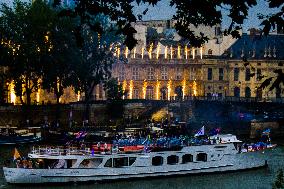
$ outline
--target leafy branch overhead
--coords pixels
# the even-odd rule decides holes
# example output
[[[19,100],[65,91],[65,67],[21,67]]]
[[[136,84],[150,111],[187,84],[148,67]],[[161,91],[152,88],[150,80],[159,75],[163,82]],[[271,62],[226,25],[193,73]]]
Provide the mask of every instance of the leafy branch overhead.
[[[240,1],[226,0],[170,0],[169,5],[176,8],[176,12],[172,19],[176,22],[175,28],[179,35],[189,40],[190,44],[198,47],[208,40],[208,38],[203,32],[195,33],[192,29],[193,26],[203,25],[208,26],[220,25],[226,15],[231,21],[230,25],[225,29],[224,34],[227,35],[231,35],[234,37],[240,37],[239,29],[240,31],[245,19],[247,18],[249,9],[258,4],[258,0],[244,0]],[[133,35],[137,32],[133,27],[132,23],[137,21],[143,19],[143,15],[147,15],[148,9],[147,7],[141,14],[134,13],[134,7],[143,4],[148,4],[155,7],[158,2],[162,2],[162,0],[103,0],[74,0],[75,4],[75,9],[70,8],[66,10],[62,11],[62,15],[74,17],[80,17],[80,23],[77,30],[77,39],[80,45],[83,39],[80,36],[80,27],[85,24],[87,24],[95,31],[101,33],[101,25],[98,23],[91,23],[90,21],[92,16],[102,14],[110,18],[111,21],[116,23],[118,27],[117,33],[125,35],[124,44],[128,46],[131,50],[135,46],[137,42]],[[271,28],[277,27],[283,30],[284,24],[283,17],[284,9],[282,0],[267,0],[271,9],[277,8],[280,10],[276,13],[271,15],[262,15],[263,20],[262,24],[264,34],[268,34]],[[60,0],[54,0],[54,6],[60,5]]]

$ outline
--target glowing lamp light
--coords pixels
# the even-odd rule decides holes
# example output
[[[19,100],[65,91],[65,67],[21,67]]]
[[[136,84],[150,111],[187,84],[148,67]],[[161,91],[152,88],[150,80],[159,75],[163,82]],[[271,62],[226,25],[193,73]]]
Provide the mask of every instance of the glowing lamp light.
[[[156,85],[156,100],[159,100],[159,96],[160,86],[160,81],[157,80]]]
[[[130,80],[129,89],[129,98],[132,99],[133,97],[133,89],[134,87],[133,80]]]
[[[170,56],[172,60],[173,57],[173,49],[171,45],[170,50]]]
[[[185,56],[187,60],[188,58],[188,53],[187,44],[185,47]]]
[[[122,84],[122,89],[124,94],[125,93],[127,85],[127,81],[125,79]],[[125,95],[123,95],[123,99],[125,99]]]
[[[159,59],[160,48],[160,44],[158,44],[157,48],[156,59]]]
[[[164,58],[167,59],[167,53],[168,47],[166,45],[164,52]]]
[[[145,79],[143,82],[142,93],[143,91],[143,99],[146,99],[146,92],[147,86],[147,82]]]
[[[192,86],[193,90],[193,95],[196,96],[197,96],[197,85],[196,81],[193,81],[193,88]]]
[[[128,47],[126,47],[125,52],[125,58],[128,58]]]
[[[10,84],[10,103],[11,103],[15,104],[16,102],[16,96],[14,88],[15,87],[14,82],[13,80]]]
[[[133,50],[133,58],[137,57],[136,56],[136,46]]]
[[[195,48],[192,48],[192,56],[194,60],[195,58]]]
[[[181,59],[181,48],[179,44],[178,47],[178,59]]]
[[[203,56],[203,47],[200,47],[200,57],[202,60]]]
[[[186,88],[186,79],[184,78],[182,82],[182,91],[183,93],[182,97],[184,101],[184,98],[186,94],[185,95],[186,90],[185,92]]]
[[[144,47],[142,47],[141,50],[141,56],[143,60],[144,54]]]
[[[171,91],[171,87],[172,83],[171,79],[170,79],[167,84],[167,86],[168,92],[167,90],[168,94],[168,100],[170,100]]]
[[[77,100],[79,103],[81,95],[80,91],[78,91],[77,96]]]

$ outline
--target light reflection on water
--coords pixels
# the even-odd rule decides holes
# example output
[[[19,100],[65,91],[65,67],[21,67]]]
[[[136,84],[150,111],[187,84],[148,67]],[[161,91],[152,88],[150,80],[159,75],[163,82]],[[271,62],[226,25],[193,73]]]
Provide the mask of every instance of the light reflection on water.
[[[65,185],[55,186],[57,185],[47,186],[47,184],[41,186],[21,186],[7,185],[4,180],[2,172],[1,171],[0,185],[0,189],[28,189],[32,188],[47,189],[55,188],[53,189],[89,189],[93,188],[100,189],[166,189],[187,189],[185,188],[192,189],[270,189],[275,178],[276,173],[279,168],[284,169],[284,147],[276,147],[278,148],[266,151],[263,155],[268,161],[269,167],[259,169],[240,172],[218,174],[196,175],[192,176],[188,175],[186,176],[158,178],[154,179],[149,179],[124,181],[118,181],[114,182],[86,184],[82,183],[78,184]],[[2,163],[4,159],[3,157],[7,158],[7,154],[11,154],[13,147],[4,147],[0,146],[0,162]],[[27,147],[21,147],[20,149],[27,152]]]

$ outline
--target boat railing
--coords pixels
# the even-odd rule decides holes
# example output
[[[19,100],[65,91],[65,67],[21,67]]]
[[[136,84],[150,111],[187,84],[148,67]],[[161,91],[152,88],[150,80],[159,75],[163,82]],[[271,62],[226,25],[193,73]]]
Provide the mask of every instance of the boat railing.
[[[85,155],[90,154],[92,153],[90,149],[91,148],[87,148],[69,147],[60,147],[62,146],[54,147],[44,146],[40,146],[38,147],[33,147],[33,148],[30,154],[39,155],[47,155],[54,156],[71,155]]]

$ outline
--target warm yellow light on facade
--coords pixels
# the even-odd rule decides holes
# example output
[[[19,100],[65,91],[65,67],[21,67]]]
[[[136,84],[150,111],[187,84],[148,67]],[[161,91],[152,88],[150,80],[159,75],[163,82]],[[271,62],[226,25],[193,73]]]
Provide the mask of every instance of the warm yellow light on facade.
[[[129,98],[132,99],[133,97],[133,89],[134,87],[133,80],[130,80],[129,87]]]
[[[168,54],[167,50],[168,52],[168,47],[166,45],[164,52],[164,58],[167,59],[167,52]]]
[[[188,58],[188,53],[187,44],[185,47],[185,56],[187,60]]]
[[[136,46],[133,50],[133,58],[136,58]]]
[[[195,58],[195,48],[192,48],[192,56],[194,60]]]
[[[120,55],[120,47],[117,47],[117,56],[119,59]]]
[[[125,52],[125,58],[128,58],[128,47],[126,47]]]
[[[182,82],[182,90],[183,94],[182,95],[183,101],[186,94],[186,90],[185,92],[186,88],[186,79],[184,78]]]
[[[144,54],[144,47],[142,47],[141,50],[141,56],[143,60]]]
[[[172,89],[171,88],[172,82],[170,78],[167,84],[168,100],[170,100],[171,95],[171,91]]]
[[[203,56],[203,47],[200,47],[200,57],[202,60]]]
[[[149,59],[152,59],[152,53],[153,47],[153,43],[151,43],[150,46],[148,53]]]
[[[161,99],[159,98],[160,94],[159,95],[160,89],[160,81],[157,80],[156,85],[156,100],[157,100]]]
[[[127,81],[125,79],[122,84],[122,89],[124,94],[125,93],[127,85]],[[123,95],[123,99],[125,99],[125,95]]]
[[[14,82],[13,80],[9,85],[10,91],[10,103],[11,103],[15,104],[16,102],[16,96],[14,88],[15,87]]]
[[[157,47],[156,55],[156,59],[159,59],[160,49],[160,44],[158,44]]]
[[[178,59],[181,59],[181,48],[179,44],[178,47]]]
[[[172,60],[173,57],[173,49],[171,45],[170,50],[170,56]]]
[[[146,94],[147,86],[147,82],[145,79],[143,82],[143,86],[142,90],[143,94],[143,99],[146,99]]]
[[[81,95],[80,91],[78,91],[77,96],[77,100],[79,103],[81,96]]]
[[[193,90],[193,95],[196,96],[197,96],[197,85],[196,81],[193,81],[193,88],[192,86]]]

